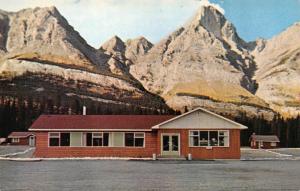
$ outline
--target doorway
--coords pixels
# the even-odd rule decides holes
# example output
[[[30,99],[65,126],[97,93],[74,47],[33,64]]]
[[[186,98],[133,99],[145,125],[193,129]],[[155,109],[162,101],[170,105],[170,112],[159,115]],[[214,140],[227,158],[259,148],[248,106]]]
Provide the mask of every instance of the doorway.
[[[178,134],[162,134],[161,137],[161,154],[164,156],[180,156],[180,135]]]
[[[35,135],[34,137],[33,135],[29,137],[29,146],[34,147],[35,145]]]

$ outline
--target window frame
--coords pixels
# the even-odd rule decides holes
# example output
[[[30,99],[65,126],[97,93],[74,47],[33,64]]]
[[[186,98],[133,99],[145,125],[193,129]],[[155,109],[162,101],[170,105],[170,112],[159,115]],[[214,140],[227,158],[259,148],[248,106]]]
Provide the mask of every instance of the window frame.
[[[20,138],[12,138],[12,143],[20,143]]]
[[[71,132],[61,132],[59,133],[60,135],[59,142],[59,146],[62,147],[71,147],[70,143],[71,145],[71,139],[70,141],[71,137]],[[61,145],[61,134],[69,134],[69,145],[68,145],[64,146],[66,145],[62,146]]]
[[[99,132],[79,132],[81,133],[81,146],[71,146],[71,133],[74,133],[72,132],[48,132],[48,147],[106,147],[115,148],[113,147],[128,148],[145,148],[146,140],[145,141],[146,137],[145,132],[116,132],[118,133],[122,133],[123,135],[123,146],[114,146],[113,143],[114,136],[113,135],[114,132],[110,132],[103,131]],[[61,146],[61,133],[69,133],[70,135],[70,146]],[[133,135],[134,142],[133,146],[126,146],[125,144],[126,138],[125,134],[127,133],[133,133],[134,137]],[[87,140],[87,138],[84,139],[84,135],[87,136],[88,133],[91,133],[92,135],[92,144],[91,146],[87,146],[86,142]],[[93,139],[95,138],[101,138],[102,140],[102,145],[100,146],[95,146],[93,143]],[[53,138],[58,138],[58,141],[59,145],[57,146],[50,146],[50,139]],[[143,146],[135,146],[135,139],[138,138],[143,138]],[[104,133],[107,133],[108,135],[108,145],[106,146],[104,146]],[[96,136],[93,134],[101,134],[101,136]],[[59,134],[55,136],[51,136],[51,134]],[[144,136],[139,136],[136,134],[140,134]],[[85,142],[83,145],[83,139]]]
[[[59,132],[48,132],[48,147],[62,147],[60,145],[61,133]],[[57,146],[51,146],[50,143],[50,139],[53,138],[57,138],[60,140],[58,141],[59,145]],[[55,136],[51,137],[50,135],[55,133],[58,133],[58,136]]]
[[[201,147],[202,148],[229,148],[230,146],[230,130],[189,130],[189,135],[188,133],[189,141],[189,147],[197,148]],[[201,146],[200,143],[200,139],[201,131],[204,132],[208,132],[208,145],[206,146]],[[217,141],[218,141],[218,145],[216,146],[211,146],[210,143],[210,132],[218,132]],[[225,132],[225,134],[221,136],[223,137],[227,137],[228,139],[228,144],[223,146],[220,146],[220,140],[219,142],[220,132]],[[194,137],[198,137],[199,141],[198,147],[191,144],[193,140],[191,139]],[[196,132],[199,134],[197,135],[192,135],[192,132]]]
[[[109,143],[109,139],[108,141],[108,145],[106,146],[104,144],[104,135],[105,133],[109,134],[109,132],[105,132],[101,131],[101,132],[82,132],[82,138],[84,134],[85,133],[86,133],[85,135],[86,137],[88,133],[91,133],[92,135],[91,140],[92,138],[91,142],[91,146],[89,146],[86,144],[87,142],[87,138],[85,138],[85,144],[84,146],[82,143],[82,147],[89,147],[87,148],[93,147],[110,147]],[[101,138],[102,140],[102,145],[100,146],[94,145],[94,141],[92,140],[95,138]],[[102,134],[99,136],[97,135],[96,137],[94,134]],[[112,138],[109,135],[108,139]]]
[[[71,138],[71,132],[48,132],[48,147],[64,147],[62,148],[66,147],[65,148],[69,147],[73,147],[71,145],[67,146],[61,146],[61,133],[69,133]],[[50,138],[58,138],[59,139],[58,143],[59,141],[59,145],[57,146],[51,146],[50,143]],[[53,134],[56,133],[58,134],[58,136],[52,136],[54,137],[49,136],[53,133]]]
[[[124,147],[129,148],[145,148],[145,132],[124,132]],[[126,146],[126,134],[131,134],[129,133],[133,133],[134,137],[133,135],[133,146]],[[136,141],[135,139],[138,138],[143,138],[143,142],[143,146],[135,146]],[[143,137],[141,136],[136,136],[136,134],[143,134]]]

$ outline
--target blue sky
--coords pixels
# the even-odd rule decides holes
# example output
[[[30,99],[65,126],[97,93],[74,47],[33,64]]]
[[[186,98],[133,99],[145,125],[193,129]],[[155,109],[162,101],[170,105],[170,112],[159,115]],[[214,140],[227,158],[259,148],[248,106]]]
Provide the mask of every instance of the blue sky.
[[[166,36],[184,23],[195,14],[200,4],[200,0],[37,0],[0,0],[0,8],[9,11],[16,11],[24,8],[40,6],[49,6],[53,5],[57,7],[63,16],[65,16],[71,25],[86,39],[88,43],[97,48],[103,43],[114,35],[118,35],[124,40],[140,36],[144,36],[154,43]],[[300,21],[300,0],[209,0],[213,3],[219,4],[225,11],[225,15],[236,27],[240,36],[247,41],[253,40],[259,37],[270,38],[297,21]]]

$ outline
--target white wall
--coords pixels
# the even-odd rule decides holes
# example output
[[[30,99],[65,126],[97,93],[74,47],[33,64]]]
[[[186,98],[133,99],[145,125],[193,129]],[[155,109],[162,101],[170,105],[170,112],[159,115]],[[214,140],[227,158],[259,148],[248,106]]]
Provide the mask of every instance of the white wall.
[[[213,115],[200,110],[198,110],[182,117],[175,119],[175,120],[160,126],[160,128],[178,128],[197,129],[224,129],[239,128],[239,126],[229,122],[223,119]]]

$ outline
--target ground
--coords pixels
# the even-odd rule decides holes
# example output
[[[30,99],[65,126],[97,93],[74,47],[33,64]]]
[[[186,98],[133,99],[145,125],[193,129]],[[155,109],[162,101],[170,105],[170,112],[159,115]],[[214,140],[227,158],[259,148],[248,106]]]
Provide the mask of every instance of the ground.
[[[300,169],[299,161],[134,161],[106,160],[84,161],[77,160],[73,161],[52,161],[30,162],[0,161],[0,191],[13,190],[91,190],[123,190],[127,191],[140,190],[165,190],[169,191],[178,190],[231,190],[300,190],[300,183],[299,179]]]
[[[169,191],[178,190],[230,190],[293,190],[300,191],[300,185],[299,177],[300,171],[300,149],[278,149],[269,151],[255,150],[244,148],[242,150],[242,160],[191,161],[135,161],[113,160],[70,160],[27,162],[0,160],[0,191],[15,190],[77,190],[123,190],[127,191],[140,190],[165,190]],[[31,147],[18,147],[12,146],[4,147],[0,146],[0,155],[4,156],[10,153],[12,157],[30,157],[34,150],[30,150],[24,154],[21,152],[29,149]]]

